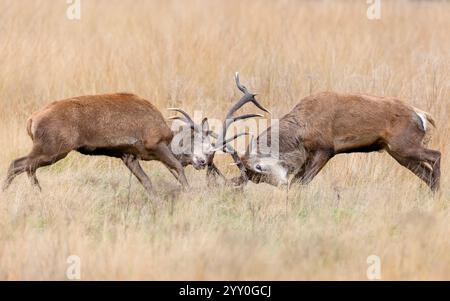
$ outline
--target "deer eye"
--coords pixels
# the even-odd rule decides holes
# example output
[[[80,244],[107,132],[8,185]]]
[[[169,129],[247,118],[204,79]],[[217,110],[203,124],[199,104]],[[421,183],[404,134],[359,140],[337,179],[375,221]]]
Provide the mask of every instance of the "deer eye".
[[[259,172],[262,172],[262,168],[260,164],[256,164],[255,166],[255,170]]]

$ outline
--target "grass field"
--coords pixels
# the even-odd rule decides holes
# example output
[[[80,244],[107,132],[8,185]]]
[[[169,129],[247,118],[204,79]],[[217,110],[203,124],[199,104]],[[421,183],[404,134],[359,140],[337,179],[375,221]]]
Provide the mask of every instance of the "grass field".
[[[40,193],[30,185],[26,175],[19,176],[6,192],[0,192],[0,279],[66,279],[67,256],[78,255],[81,261],[81,279],[143,279],[156,280],[191,279],[201,280],[240,279],[367,279],[368,255],[378,255],[381,261],[381,279],[450,279],[450,183],[449,179],[450,99],[450,3],[435,1],[381,1],[381,20],[368,20],[366,1],[217,1],[167,1],[81,0],[81,20],[67,20],[66,1],[0,0],[0,146],[0,178],[5,178],[9,162],[30,152],[31,141],[26,133],[26,119],[34,111],[51,101],[79,95],[126,91],[138,94],[151,101],[168,117],[167,107],[180,106],[191,112],[199,109],[212,118],[222,118],[226,109],[240,96],[233,82],[233,73],[239,70],[246,85],[259,93],[259,100],[272,111],[272,118],[283,117],[303,96],[326,90],[396,96],[432,114],[438,124],[430,147],[442,151],[441,191],[433,196],[417,178],[384,153],[341,155],[333,159],[310,185],[294,188],[289,192],[263,184],[249,184],[242,193],[226,187],[207,186],[204,173],[187,168],[187,176],[192,188],[189,192],[180,192],[177,182],[159,162],[142,163],[165,202],[164,206],[154,207],[143,189],[122,163],[115,159],[87,157],[74,153],[55,165],[38,170],[38,176],[44,191]],[[238,173],[227,156],[217,156],[217,164],[230,178]]]

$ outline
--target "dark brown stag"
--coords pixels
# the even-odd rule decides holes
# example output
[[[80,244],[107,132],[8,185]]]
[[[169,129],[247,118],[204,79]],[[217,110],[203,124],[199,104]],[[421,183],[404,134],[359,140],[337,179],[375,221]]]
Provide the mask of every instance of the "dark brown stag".
[[[398,99],[356,94],[342,94],[331,92],[325,92],[303,98],[288,114],[281,118],[274,128],[270,127],[257,138],[256,142],[252,141],[242,157],[237,156],[236,152],[231,150],[234,159],[241,172],[241,177],[234,180],[241,184],[250,180],[256,183],[265,182],[274,185],[289,184],[289,176],[293,174],[292,183],[308,183],[316,176],[329,160],[337,154],[359,152],[387,151],[398,163],[407,168],[423,181],[435,192],[439,187],[441,155],[439,151],[426,148],[424,141],[430,129],[430,125],[436,126],[431,116],[427,113],[404,103]],[[237,76],[236,83],[248,98],[252,94],[242,89]],[[277,153],[271,152],[276,144]],[[222,135],[226,136],[226,126]],[[223,149],[230,151],[227,147]]]

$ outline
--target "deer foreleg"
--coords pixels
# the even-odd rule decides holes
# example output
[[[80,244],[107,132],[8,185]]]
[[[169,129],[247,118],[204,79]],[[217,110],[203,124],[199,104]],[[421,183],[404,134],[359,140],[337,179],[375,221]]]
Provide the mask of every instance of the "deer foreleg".
[[[329,160],[332,157],[329,152],[323,151],[316,151],[300,170],[294,177],[292,181],[295,183],[307,184],[311,182],[314,177],[319,173]]]
[[[126,154],[121,158],[124,163],[136,177],[143,186],[149,195],[153,195],[154,194],[154,190],[151,182],[149,178],[139,163],[139,160],[133,155]]]

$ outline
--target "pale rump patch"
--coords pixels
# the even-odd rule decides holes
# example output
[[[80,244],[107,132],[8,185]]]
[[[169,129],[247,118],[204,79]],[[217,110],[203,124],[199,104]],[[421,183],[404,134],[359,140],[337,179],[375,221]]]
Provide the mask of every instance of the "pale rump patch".
[[[32,138],[34,139],[37,127],[37,122],[33,122],[32,118],[31,120],[30,118],[31,127],[30,129]]]
[[[416,113],[419,117],[421,121],[422,125],[422,128],[425,132],[427,129],[427,119],[424,113],[420,112],[416,112]]]
[[[434,127],[435,125],[434,121],[432,118],[428,113],[417,108],[413,107],[414,111],[419,118],[420,122],[419,126],[420,126],[422,130],[426,132],[428,128],[429,123],[431,123]]]

